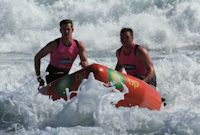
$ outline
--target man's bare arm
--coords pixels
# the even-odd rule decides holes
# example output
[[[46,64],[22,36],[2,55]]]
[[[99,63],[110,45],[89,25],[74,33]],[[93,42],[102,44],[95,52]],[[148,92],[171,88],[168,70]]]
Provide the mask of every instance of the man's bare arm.
[[[89,65],[87,55],[87,51],[83,43],[79,41],[78,44],[79,42],[79,55],[81,62],[80,63],[83,68],[84,68]]]
[[[44,47],[35,55],[34,60],[34,64],[36,76],[40,76],[40,69],[41,59],[51,52],[57,47],[57,43],[54,41],[53,41],[49,43]]]
[[[144,64],[147,70],[147,77],[146,75],[144,79],[142,79],[146,82],[149,82],[153,77],[155,74],[155,70],[153,64],[153,63],[149,54],[145,48],[141,46],[138,48],[137,56],[138,55],[140,59]]]

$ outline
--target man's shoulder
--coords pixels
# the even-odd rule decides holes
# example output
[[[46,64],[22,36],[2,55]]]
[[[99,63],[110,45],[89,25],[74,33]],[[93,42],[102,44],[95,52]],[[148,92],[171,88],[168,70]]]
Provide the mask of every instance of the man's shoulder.
[[[50,48],[54,49],[58,47],[59,42],[59,38],[57,38],[49,42],[46,46],[48,48]]]
[[[122,46],[116,50],[116,53],[120,53],[122,49]]]
[[[142,52],[146,52],[148,50],[143,46],[145,45],[137,45],[137,50],[141,52],[142,50]]]
[[[53,44],[59,44],[60,38],[57,38],[52,41],[50,42]]]
[[[75,41],[77,47],[81,46],[79,45],[82,44],[82,42],[76,39],[72,39]]]
[[[142,45],[137,45],[136,51],[136,55],[139,56],[143,55],[148,53],[147,49]]]
[[[116,52],[116,56],[119,57],[120,53],[121,53],[122,47],[121,47],[117,49]]]
[[[85,46],[83,42],[79,40],[75,39],[72,39],[75,41],[78,48],[78,49],[83,50],[85,49]]]

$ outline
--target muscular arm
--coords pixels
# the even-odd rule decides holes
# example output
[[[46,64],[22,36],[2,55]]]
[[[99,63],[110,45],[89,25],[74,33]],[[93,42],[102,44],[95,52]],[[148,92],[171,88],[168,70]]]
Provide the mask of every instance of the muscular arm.
[[[122,72],[123,67],[120,63],[118,59],[119,52],[119,48],[116,52],[117,62],[115,69],[116,70]]]
[[[148,82],[152,79],[155,74],[155,71],[152,60],[151,59],[151,58],[146,49],[140,46],[138,49],[137,54],[136,54],[139,58],[144,64],[147,70],[147,76],[145,76],[145,79],[144,77],[143,81]]]
[[[79,41],[78,44],[79,42],[79,55],[81,62],[80,63],[83,68],[89,65],[87,57],[87,52],[85,47],[82,42]]]
[[[56,41],[53,41],[49,43],[44,47],[35,55],[34,60],[34,64],[36,76],[40,76],[40,69],[41,59],[54,50],[57,46],[57,45]]]

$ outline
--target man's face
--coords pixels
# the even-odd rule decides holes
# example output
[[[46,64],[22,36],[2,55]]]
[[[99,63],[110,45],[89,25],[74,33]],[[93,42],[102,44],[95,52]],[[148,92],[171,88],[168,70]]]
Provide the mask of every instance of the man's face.
[[[67,23],[69,24],[62,24],[60,28],[60,33],[61,31],[62,35],[68,37],[72,35],[73,31],[73,29],[71,23]]]
[[[120,33],[121,44],[122,42],[123,46],[127,47],[125,46],[131,46],[133,42],[133,37],[132,37],[130,32],[124,32]]]

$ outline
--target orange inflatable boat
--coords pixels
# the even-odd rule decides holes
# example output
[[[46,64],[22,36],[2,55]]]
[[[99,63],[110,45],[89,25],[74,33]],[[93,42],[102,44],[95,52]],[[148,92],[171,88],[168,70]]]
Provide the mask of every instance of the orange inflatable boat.
[[[105,83],[111,82],[115,82],[114,84],[116,89],[120,90],[118,91],[123,91],[123,88],[122,83],[125,84],[129,91],[124,95],[124,99],[119,101],[115,106],[118,107],[122,106],[126,107],[130,107],[135,106],[143,107],[154,110],[160,110],[161,106],[162,103],[160,94],[154,88],[143,81],[137,78],[111,69],[105,66],[98,64],[93,64],[85,68],[80,70],[76,72],[69,75],[67,75],[55,81],[40,89],[41,90],[38,91],[44,95],[49,95],[50,99],[56,100],[62,98],[66,100],[68,99],[66,90],[69,90],[71,93],[70,98],[71,98],[76,95],[76,91],[77,91],[80,84],[84,78],[88,78],[89,72],[93,72],[95,79]]]

